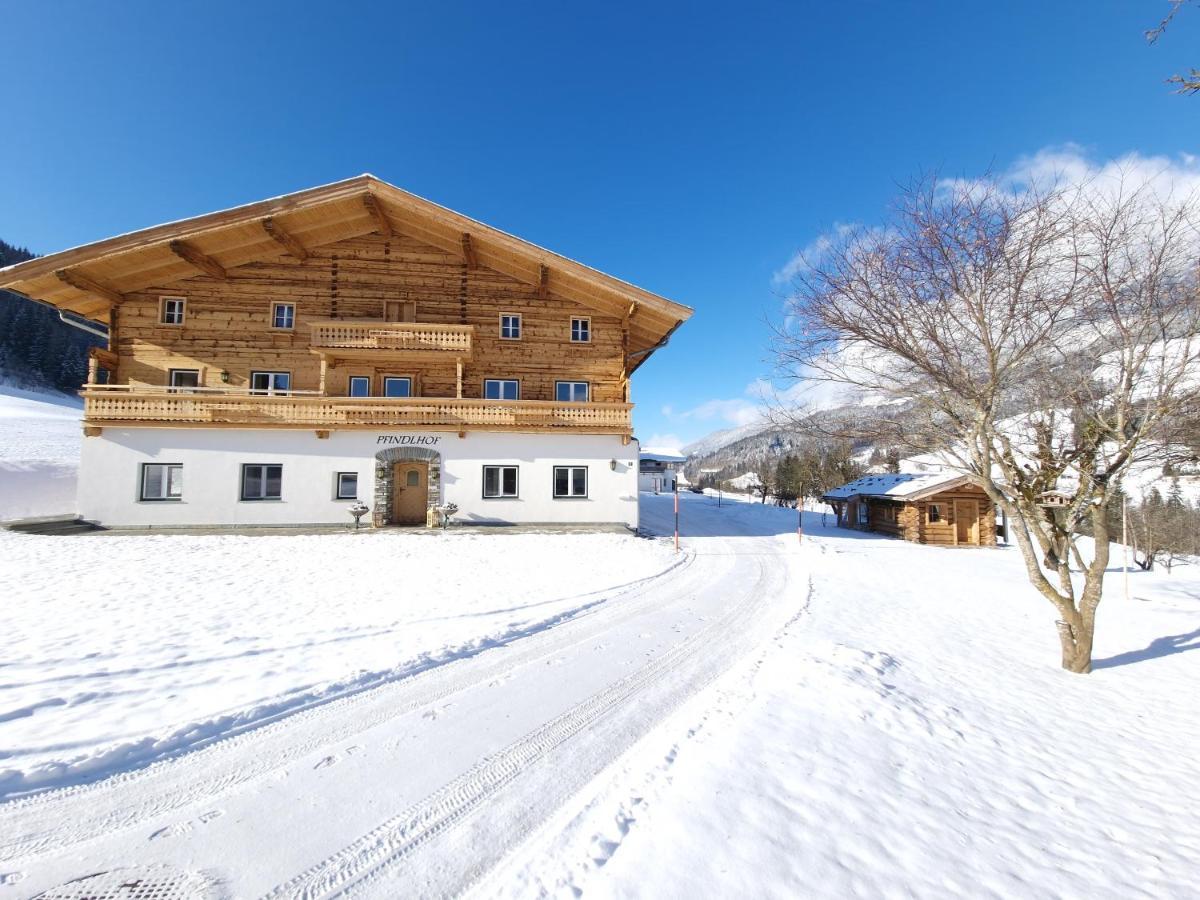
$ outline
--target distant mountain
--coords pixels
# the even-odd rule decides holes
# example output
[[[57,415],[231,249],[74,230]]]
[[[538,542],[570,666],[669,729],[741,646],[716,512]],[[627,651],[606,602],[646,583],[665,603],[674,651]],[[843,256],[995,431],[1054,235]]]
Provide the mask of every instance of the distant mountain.
[[[0,290],[0,381],[24,388],[73,392],[86,380],[88,349],[94,345],[104,345],[102,340],[63,323],[54,309],[28,300],[8,291]],[[0,269],[32,258],[35,254],[0,240]]]
[[[729,445],[767,430],[771,428],[771,424],[765,421],[762,421],[713,432],[683,447],[681,451],[684,455],[690,456],[694,455],[699,456],[711,454]]]

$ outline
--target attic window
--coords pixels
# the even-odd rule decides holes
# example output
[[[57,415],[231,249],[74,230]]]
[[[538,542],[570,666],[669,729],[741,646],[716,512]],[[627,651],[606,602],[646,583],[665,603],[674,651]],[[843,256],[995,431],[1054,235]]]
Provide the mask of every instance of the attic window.
[[[184,321],[186,299],[181,297],[162,297],[160,319],[162,324],[175,325],[182,325]]]

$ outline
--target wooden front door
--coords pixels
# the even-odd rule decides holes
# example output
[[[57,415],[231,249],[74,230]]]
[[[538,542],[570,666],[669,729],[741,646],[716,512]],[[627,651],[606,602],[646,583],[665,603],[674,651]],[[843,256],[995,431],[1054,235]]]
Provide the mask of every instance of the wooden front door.
[[[954,504],[956,537],[956,544],[979,544],[978,509],[977,502],[972,500],[956,500]]]
[[[401,525],[425,525],[428,497],[428,464],[424,462],[403,461],[395,464],[393,470],[393,505],[392,524]]]

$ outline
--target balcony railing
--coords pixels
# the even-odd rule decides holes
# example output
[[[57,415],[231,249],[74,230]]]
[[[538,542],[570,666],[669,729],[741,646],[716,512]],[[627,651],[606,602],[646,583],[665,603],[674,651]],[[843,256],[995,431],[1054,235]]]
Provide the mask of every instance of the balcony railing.
[[[349,428],[427,428],[438,430],[576,431],[581,432],[631,434],[631,403],[577,403],[417,397],[401,398],[358,398],[325,396],[315,392],[293,391],[285,394],[261,395],[245,389],[175,388],[88,384],[84,386],[84,425],[96,427],[111,425],[158,427],[206,425],[232,427],[280,427],[326,429]]]
[[[474,326],[464,325],[400,322],[387,322],[378,320],[318,319],[309,321],[311,332],[310,349],[332,355],[361,354],[384,355],[388,352],[413,353],[431,353],[448,357],[457,356],[463,357],[471,355]]]

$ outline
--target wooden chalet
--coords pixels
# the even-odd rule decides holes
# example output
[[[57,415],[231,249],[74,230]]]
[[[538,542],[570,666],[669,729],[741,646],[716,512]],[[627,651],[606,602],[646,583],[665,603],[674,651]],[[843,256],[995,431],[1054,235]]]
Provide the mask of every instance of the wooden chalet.
[[[918,543],[948,546],[995,546],[997,532],[994,506],[983,490],[974,485],[964,476],[939,473],[889,473],[868,475],[835,489],[824,495],[823,500],[834,509],[838,526],[889,535]]]
[[[145,478],[158,490],[168,473],[143,474],[135,506],[99,498],[95,483],[129,476],[126,466],[187,457],[188,485],[224,477],[213,454],[224,449],[242,458],[326,454],[343,475],[357,474],[359,499],[375,499],[377,525],[395,520],[390,478],[376,464],[373,441],[437,442],[439,457],[456,454],[504,472],[420,472],[416,478],[429,486],[421,503],[406,501],[411,519],[424,518],[423,505],[451,501],[481,520],[604,520],[617,515],[583,505],[522,505],[512,458],[575,465],[571,444],[547,444],[546,435],[612,439],[622,448],[633,439],[630,377],[691,314],[691,309],[394,187],[368,174],[340,182],[127,234],[0,269],[0,287],[57,308],[65,320],[108,334],[108,348],[93,350],[87,384],[82,386],[85,435],[132,449],[125,460],[114,445],[100,453],[85,440],[80,505],[104,519],[137,523],[246,521],[247,508],[209,503],[204,513],[177,505],[174,515],[146,505]],[[611,489],[636,501],[637,447],[592,452],[592,473],[568,475],[568,496],[594,495],[602,468],[621,473],[628,462],[630,484]],[[335,516],[314,498],[288,515],[254,513],[253,521],[323,522]],[[452,441],[506,433],[544,438],[533,443],[452,448]],[[292,480],[292,497],[307,489],[327,503],[327,478],[315,489]],[[355,439],[372,460],[351,466],[359,451],[346,442]],[[225,433],[225,439],[185,437],[187,432]],[[546,495],[559,500],[558,487],[547,484]],[[539,469],[538,480],[564,477]],[[284,500],[287,487],[265,499]]]

